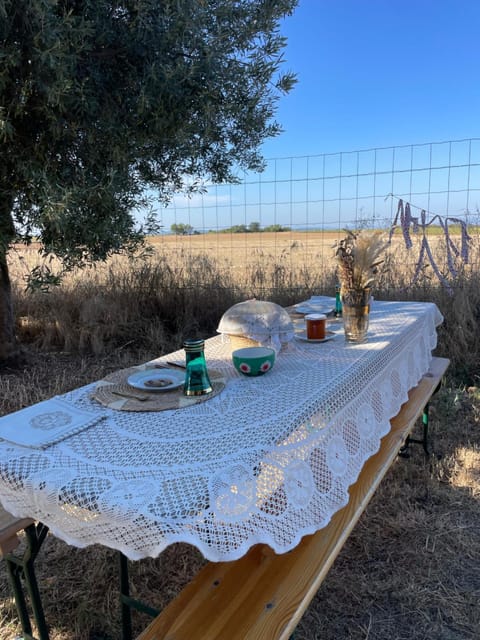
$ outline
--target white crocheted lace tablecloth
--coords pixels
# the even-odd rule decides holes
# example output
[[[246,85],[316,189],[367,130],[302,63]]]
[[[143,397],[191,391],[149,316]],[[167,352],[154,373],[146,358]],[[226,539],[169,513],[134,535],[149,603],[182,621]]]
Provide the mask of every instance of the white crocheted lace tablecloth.
[[[313,344],[295,340],[279,354],[272,370],[262,377],[250,378],[239,375],[231,365],[230,346],[219,336],[206,341],[207,365],[225,373],[226,387],[217,397],[192,407],[158,412],[123,412],[104,408],[91,398],[95,383],[61,396],[61,401],[92,417],[87,428],[43,449],[21,446],[0,439],[0,499],[6,509],[15,515],[43,521],[57,537],[79,547],[97,543],[120,550],[131,559],[158,555],[167,545],[181,541],[195,545],[208,560],[235,560],[256,543],[267,543],[278,553],[295,547],[303,536],[326,526],[334,513],[348,502],[348,487],[356,480],[364,462],[379,449],[381,437],[389,431],[389,420],[397,414],[408,393],[428,369],[437,340],[436,327],[443,319],[434,303],[373,302],[367,343],[346,344],[341,323],[329,325],[337,334],[329,342]],[[182,350],[159,360],[184,359]]]

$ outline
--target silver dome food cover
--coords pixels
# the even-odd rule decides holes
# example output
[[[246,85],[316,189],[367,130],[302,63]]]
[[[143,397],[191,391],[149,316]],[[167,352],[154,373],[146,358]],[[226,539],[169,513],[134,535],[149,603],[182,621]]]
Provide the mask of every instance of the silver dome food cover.
[[[252,299],[232,306],[225,312],[220,320],[217,331],[225,336],[246,338],[265,346],[271,346],[278,352],[283,345],[291,341],[294,336],[293,324],[290,317],[284,308],[277,304],[271,302]]]

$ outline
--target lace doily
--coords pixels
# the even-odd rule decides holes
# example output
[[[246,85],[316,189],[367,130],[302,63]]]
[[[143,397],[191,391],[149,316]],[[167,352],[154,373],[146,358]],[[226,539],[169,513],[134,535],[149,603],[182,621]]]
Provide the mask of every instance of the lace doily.
[[[380,439],[390,429],[389,419],[397,414],[408,393],[428,369],[436,342],[436,326],[443,319],[435,305],[426,303],[375,303],[372,308],[368,341],[359,345],[345,343],[341,322],[329,325],[336,337],[325,343],[292,342],[278,355],[273,369],[259,378],[242,377],[232,366],[230,347],[218,336],[206,342],[207,365],[224,374],[226,385],[222,393],[207,402],[179,410],[134,413],[103,409],[105,420],[44,450],[31,450],[0,440],[0,496],[5,508],[18,517],[31,517],[44,521],[55,535],[78,547],[96,543],[119,549],[132,559],[158,555],[167,545],[180,541],[192,543],[210,560],[233,560],[244,554],[254,543],[267,543],[277,552],[289,551],[306,535],[326,525],[334,513],[348,502],[348,487],[356,480],[365,461],[379,449]],[[96,385],[89,385],[62,396],[64,401],[94,417],[100,408],[90,397]],[[183,357],[180,352],[167,356],[171,360]]]

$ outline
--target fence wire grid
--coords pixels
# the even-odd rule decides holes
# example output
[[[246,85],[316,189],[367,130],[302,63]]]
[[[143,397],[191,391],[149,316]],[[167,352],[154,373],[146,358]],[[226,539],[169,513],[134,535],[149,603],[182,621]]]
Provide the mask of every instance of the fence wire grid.
[[[423,209],[427,223],[435,218],[446,221],[452,218],[465,224],[477,236],[480,186],[480,138],[397,146],[296,157],[275,158],[268,160],[262,173],[240,173],[236,184],[212,185],[204,184],[204,192],[189,198],[178,196],[161,213],[163,232],[156,240],[168,250],[201,251],[220,260],[233,259],[234,263],[249,264],[260,256],[275,260],[284,259],[287,253],[306,264],[314,261],[320,268],[332,260],[332,242],[344,235],[344,229],[389,229],[396,216],[399,200],[409,203],[413,214],[419,216]],[[416,258],[413,252],[408,259],[414,263]]]

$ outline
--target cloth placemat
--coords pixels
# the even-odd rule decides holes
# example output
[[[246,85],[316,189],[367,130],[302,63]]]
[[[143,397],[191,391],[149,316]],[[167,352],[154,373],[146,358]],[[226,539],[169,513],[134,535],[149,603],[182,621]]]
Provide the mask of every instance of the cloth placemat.
[[[141,366],[124,369],[110,374],[100,381],[92,395],[94,399],[111,409],[125,411],[159,411],[180,409],[209,400],[219,394],[225,388],[225,379],[220,372],[213,370],[208,371],[212,385],[213,391],[207,395],[186,397],[183,393],[183,387],[167,391],[155,391],[143,390],[132,387],[127,382],[128,377],[134,373],[142,370],[151,369],[159,370],[154,366]]]
[[[100,421],[106,416],[83,411],[58,398],[52,398],[0,418],[0,438],[25,447],[44,449],[62,440],[94,425]]]

